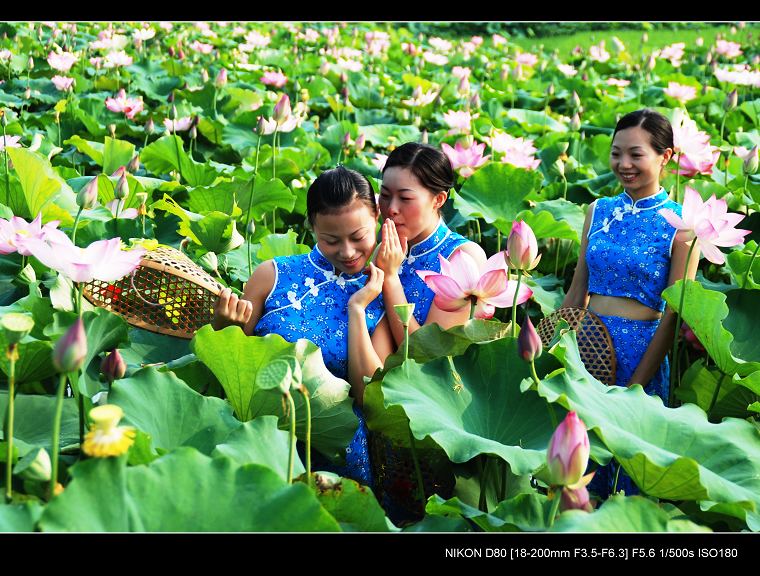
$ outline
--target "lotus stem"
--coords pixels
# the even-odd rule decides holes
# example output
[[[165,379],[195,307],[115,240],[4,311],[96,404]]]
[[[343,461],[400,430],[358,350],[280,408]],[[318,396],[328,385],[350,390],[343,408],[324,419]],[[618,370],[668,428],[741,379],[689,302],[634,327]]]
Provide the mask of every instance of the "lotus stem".
[[[424,511],[425,501],[424,483],[418,456],[415,445],[415,439],[411,428],[411,424],[409,423],[408,429],[410,445],[410,449],[414,465],[417,484],[416,495]]]
[[[551,422],[552,422],[552,429],[556,429],[558,425],[557,419],[554,410],[553,405],[547,401],[547,407]],[[540,379],[538,378],[537,373],[535,369],[535,361],[531,360],[530,364],[531,368],[531,374],[537,390],[540,383]]]
[[[480,223],[478,218],[476,218],[475,221],[476,228],[477,232],[478,242],[479,244],[482,243],[482,237]]]
[[[247,212],[246,220],[245,241],[247,245],[247,255],[249,278],[252,273],[252,264],[250,248],[250,222],[255,182],[258,170],[259,156],[261,141],[261,136],[259,133],[256,150],[254,171],[252,180],[251,181],[251,188]]]
[[[15,382],[15,364],[18,359],[18,344],[9,344],[6,356],[9,361],[9,389],[8,412],[6,435],[7,440],[6,475],[6,500],[9,504],[12,499],[12,479],[13,457],[14,406]]]
[[[3,152],[5,164],[5,170],[6,192],[6,206],[10,206],[10,191],[9,168],[8,153],[6,143],[6,131],[4,122],[0,122],[0,125],[2,125],[3,141],[4,149],[3,147]]]
[[[721,375],[719,379],[712,397],[710,405],[707,411],[707,417],[709,421],[712,414],[712,412],[715,406],[721,387],[723,381],[727,374],[721,371]]]
[[[676,170],[676,199],[675,197],[676,202],[681,203],[680,194],[680,161],[681,155],[679,152],[678,156]]]
[[[500,461],[501,475],[501,482],[499,494],[499,502],[503,501],[506,497],[507,485],[507,463],[504,459]]]
[[[303,396],[306,408],[307,419],[306,422],[306,444],[305,448],[306,464],[306,471],[307,485],[311,487],[312,483],[311,474],[311,434],[312,428],[311,419],[310,396],[307,388],[302,384],[298,389]]]
[[[675,376],[678,371],[678,355],[677,357],[679,336],[682,313],[688,282],[687,278],[689,262],[697,241],[696,236],[691,242],[686,261],[682,283],[682,287],[678,309],[676,313],[676,319],[673,346],[671,356],[672,360],[669,397],[668,405],[671,406],[674,398],[675,384]]]
[[[613,460],[617,465],[616,469],[615,478],[613,485],[612,494],[618,493],[617,492],[617,488],[620,472],[620,471],[622,467],[620,463]]]
[[[177,181],[181,183],[181,158],[180,153],[179,138],[176,134],[176,120],[172,119],[172,128],[173,136],[177,158],[178,165],[177,170]]]
[[[62,414],[64,391],[66,386],[67,374],[61,373],[59,379],[59,384],[56,399],[56,405],[53,424],[52,447],[52,467],[51,478],[48,489],[48,500],[52,499],[55,492],[58,477],[60,429]]]
[[[513,300],[512,309],[512,338],[517,338],[517,324],[516,320],[517,314],[517,302],[522,276],[522,271],[519,269],[517,269],[517,284]]]
[[[478,509],[484,512],[487,512],[487,478],[489,467],[489,461],[487,455],[481,454],[478,459],[478,463],[480,471],[480,491]]]
[[[287,482],[291,485],[293,478],[294,464],[294,460],[296,448],[296,428],[295,405],[292,395],[288,392],[285,393],[290,413],[290,435],[288,469],[288,477]]]
[[[557,491],[553,491],[553,496],[552,503],[547,521],[549,528],[553,526],[559,507],[561,500],[561,491]]]
[[[497,246],[496,251],[499,252],[501,251],[501,233],[500,229],[497,228]]]
[[[71,238],[72,240],[72,244],[75,244],[76,237],[77,231],[78,223],[80,220],[83,209],[83,207],[79,207],[73,226]]]

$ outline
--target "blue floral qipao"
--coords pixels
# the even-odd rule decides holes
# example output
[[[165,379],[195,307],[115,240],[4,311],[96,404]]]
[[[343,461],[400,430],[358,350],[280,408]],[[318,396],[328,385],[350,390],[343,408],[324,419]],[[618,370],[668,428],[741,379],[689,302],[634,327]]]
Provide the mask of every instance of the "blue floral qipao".
[[[263,313],[254,331],[254,335],[261,336],[272,333],[278,334],[291,343],[301,338],[309,339],[320,348],[326,366],[334,376],[347,380],[348,362],[348,299],[365,285],[367,277],[361,273],[351,275],[343,273],[336,274],[335,268],[315,246],[310,253],[274,258],[275,276],[274,286],[264,303]],[[335,470],[340,474],[368,485],[372,485],[372,479],[367,442],[367,429],[363,416],[355,405],[353,409],[360,421],[358,430],[346,451],[346,467]],[[366,322],[370,336],[384,314],[384,306],[381,295],[366,307]]]
[[[408,256],[404,260],[398,271],[399,278],[404,290],[408,302],[415,304],[413,315],[420,325],[424,325],[435,294],[415,272],[417,270],[427,270],[440,273],[440,262],[438,258],[439,253],[447,260],[456,249],[469,240],[463,236],[450,230],[441,219],[433,233],[420,242],[410,247]]]
[[[666,308],[661,295],[668,284],[672,248],[676,231],[657,211],[667,208],[681,216],[682,205],[669,199],[665,190],[661,188],[658,193],[635,201],[625,192],[610,198],[601,198],[597,200],[589,232],[586,259],[589,277],[588,293],[631,298],[661,312]],[[616,385],[623,386],[627,385],[646,351],[659,324],[659,319],[651,321],[636,320],[615,316],[598,315],[608,329],[615,349],[617,362]],[[659,396],[667,406],[669,387],[669,365],[667,356],[651,380],[644,388],[647,394]],[[608,466],[598,470],[590,487],[606,497],[614,484],[614,471]],[[627,476],[621,473],[618,484],[629,495],[638,491]]]

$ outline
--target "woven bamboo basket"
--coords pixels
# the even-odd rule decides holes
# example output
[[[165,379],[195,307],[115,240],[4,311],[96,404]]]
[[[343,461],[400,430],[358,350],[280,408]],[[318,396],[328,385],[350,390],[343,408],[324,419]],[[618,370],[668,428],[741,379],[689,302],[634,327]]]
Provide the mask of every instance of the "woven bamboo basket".
[[[85,284],[83,295],[93,305],[105,308],[124,317],[129,324],[155,332],[191,340],[195,331],[212,320],[215,302],[223,286],[179,250],[163,245],[146,253],[137,269],[133,273],[113,282],[93,281]]]
[[[542,319],[536,328],[544,346],[551,342],[557,324],[562,319],[567,321],[571,329],[577,332],[576,336],[581,359],[588,372],[601,382],[607,385],[614,385],[616,378],[616,357],[614,347],[608,331],[606,327],[599,317],[587,309],[575,307],[568,307],[559,309]]]

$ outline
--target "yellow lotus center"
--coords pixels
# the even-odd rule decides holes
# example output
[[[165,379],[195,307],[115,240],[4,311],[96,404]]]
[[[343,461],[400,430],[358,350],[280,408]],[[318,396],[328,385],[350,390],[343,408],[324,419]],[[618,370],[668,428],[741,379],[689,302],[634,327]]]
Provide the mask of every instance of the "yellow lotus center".
[[[123,416],[123,411],[119,406],[113,405],[104,405],[102,406],[98,406],[89,411],[89,416],[93,423],[100,429],[104,431],[110,430],[116,427]]]

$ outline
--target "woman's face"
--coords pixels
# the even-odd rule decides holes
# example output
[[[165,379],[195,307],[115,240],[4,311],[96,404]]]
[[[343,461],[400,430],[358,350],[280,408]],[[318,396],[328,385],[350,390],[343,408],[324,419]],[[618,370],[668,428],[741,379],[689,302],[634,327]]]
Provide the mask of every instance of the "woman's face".
[[[417,243],[432,232],[439,220],[438,209],[443,205],[447,196],[446,192],[437,192],[426,189],[409,168],[395,166],[384,170],[379,203],[380,211],[384,218],[393,220],[400,236],[404,236],[412,243]]]
[[[338,271],[350,274],[359,273],[366,265],[376,245],[376,235],[377,217],[366,204],[356,197],[351,203],[335,213],[321,214],[315,214],[313,227],[319,250]]]
[[[659,189],[659,181],[661,170],[670,158],[672,151],[669,147],[663,154],[658,154],[651,144],[651,135],[639,125],[618,131],[613,140],[610,159],[611,168],[627,192],[644,197],[656,193]]]

